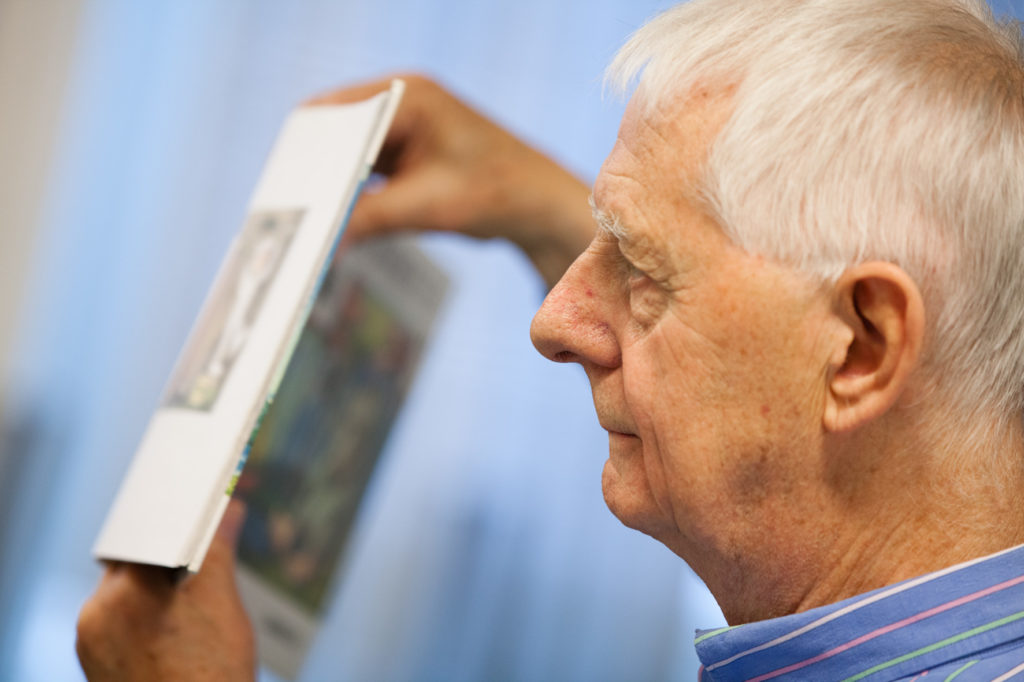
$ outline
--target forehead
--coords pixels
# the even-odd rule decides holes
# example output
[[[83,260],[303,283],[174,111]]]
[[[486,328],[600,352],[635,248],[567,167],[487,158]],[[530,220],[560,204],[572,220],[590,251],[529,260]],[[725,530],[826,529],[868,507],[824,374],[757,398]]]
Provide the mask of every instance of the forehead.
[[[692,92],[650,104],[638,93],[627,106],[614,147],[604,163],[594,185],[594,201],[598,209],[622,220],[626,238],[653,237],[682,214],[699,212],[702,173],[713,141],[732,112],[730,89],[695,88]]]

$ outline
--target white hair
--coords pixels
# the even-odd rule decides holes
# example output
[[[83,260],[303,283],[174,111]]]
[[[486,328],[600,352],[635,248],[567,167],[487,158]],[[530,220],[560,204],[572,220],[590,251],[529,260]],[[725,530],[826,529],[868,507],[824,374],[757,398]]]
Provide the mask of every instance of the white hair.
[[[717,84],[735,89],[732,115],[712,144],[700,188],[711,212],[735,244],[830,281],[852,264],[879,259],[899,265],[917,282],[925,299],[931,343],[926,360],[959,406],[1019,416],[1024,410],[1024,49],[1017,24],[997,21],[982,0],[693,0],[662,13],[633,35],[611,63],[606,80],[624,91],[639,78],[637,97],[647,107]]]

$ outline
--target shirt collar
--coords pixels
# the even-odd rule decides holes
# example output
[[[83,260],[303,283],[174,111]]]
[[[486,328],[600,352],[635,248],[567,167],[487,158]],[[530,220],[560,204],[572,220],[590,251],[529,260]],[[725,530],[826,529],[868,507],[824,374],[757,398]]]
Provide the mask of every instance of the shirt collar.
[[[857,679],[885,671],[884,680],[921,673],[929,669],[1024,636],[1024,545],[870,592],[836,603],[784,617],[698,633],[695,643],[702,666],[701,682],[730,682],[734,680]]]

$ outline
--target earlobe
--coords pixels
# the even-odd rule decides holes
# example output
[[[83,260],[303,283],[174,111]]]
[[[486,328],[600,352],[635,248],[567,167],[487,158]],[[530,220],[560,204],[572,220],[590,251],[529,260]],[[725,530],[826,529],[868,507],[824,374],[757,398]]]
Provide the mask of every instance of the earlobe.
[[[924,304],[918,287],[905,271],[892,263],[870,262],[849,268],[836,283],[836,315],[845,333],[841,336],[844,346],[836,347],[829,375],[823,425],[831,432],[851,431],[881,416],[896,403],[918,363],[924,335]]]

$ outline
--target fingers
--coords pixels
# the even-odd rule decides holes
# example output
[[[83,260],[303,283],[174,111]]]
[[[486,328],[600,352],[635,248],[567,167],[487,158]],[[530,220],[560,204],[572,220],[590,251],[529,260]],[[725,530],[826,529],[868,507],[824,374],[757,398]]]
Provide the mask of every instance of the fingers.
[[[122,673],[123,654],[116,644],[131,635],[148,631],[153,628],[153,614],[162,612],[173,597],[174,587],[170,571],[164,568],[123,563],[109,564],[95,594],[82,606],[77,625],[75,647],[84,671],[90,680],[110,680],[127,679]]]
[[[430,204],[434,195],[430,193],[430,181],[419,174],[394,178],[377,191],[363,193],[354,207],[346,229],[347,237],[357,240],[370,235],[394,234],[398,232],[423,229],[429,226],[433,209]]]
[[[144,611],[155,608],[159,608],[170,599],[175,588],[174,572],[164,567],[118,562],[112,562],[107,568],[102,578],[92,601],[101,609],[115,608],[133,611],[137,610]]]
[[[190,589],[205,589],[220,590],[227,589],[234,590],[235,561],[237,545],[244,523],[247,509],[245,503],[237,499],[231,499],[222,518],[199,573],[186,581]]]
[[[303,106],[312,106],[344,104],[365,100],[389,88],[391,79],[384,79],[353,86],[317,95],[303,102]]]
[[[235,584],[235,550],[245,518],[245,505],[233,500],[228,506],[199,574],[179,584],[173,580],[173,572],[165,568],[125,563],[109,564],[96,592],[80,611],[76,647],[83,669],[90,680],[218,680],[253,680],[255,668],[255,649],[254,636]]]
[[[84,605],[79,619],[88,626],[93,620],[101,620],[104,614],[115,613],[129,621],[142,617],[148,617],[166,607],[181,589],[194,590],[196,584],[218,591],[228,589],[234,591],[235,550],[247,510],[243,502],[232,500],[225,513],[200,574],[179,587],[173,570],[163,567],[122,562],[109,563],[92,599]]]
[[[424,76],[417,74],[396,74],[396,75],[351,86],[317,95],[304,102],[304,104],[309,106],[345,104],[364,100],[389,89],[393,80],[398,79],[405,81],[408,88],[420,89],[425,84],[433,85],[432,81]]]
[[[590,240],[593,232],[592,217],[585,201],[589,188],[552,160],[539,153],[435,83],[420,76],[405,76],[406,91],[373,169],[387,179],[377,191],[365,191],[354,207],[343,239],[347,243],[371,236],[407,231],[455,232],[478,238],[505,238],[522,247],[548,282],[552,285]],[[388,88],[391,80],[381,80],[330,93],[312,100],[317,103],[343,103],[364,99]]]
[[[491,173],[480,162],[501,138],[493,124],[476,115],[436,83],[418,75],[401,75],[406,82],[406,93],[391,125],[373,170],[387,178],[377,192],[366,191],[355,206],[346,231],[346,240],[357,240],[367,236],[426,230],[459,231],[471,234],[480,232],[481,202],[472,198],[482,176],[486,177]],[[312,102],[319,104],[337,104],[364,99],[389,88],[391,79],[384,79],[344,89],[315,98]]]

